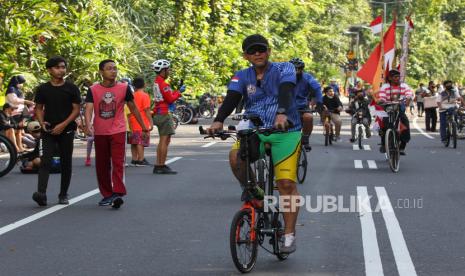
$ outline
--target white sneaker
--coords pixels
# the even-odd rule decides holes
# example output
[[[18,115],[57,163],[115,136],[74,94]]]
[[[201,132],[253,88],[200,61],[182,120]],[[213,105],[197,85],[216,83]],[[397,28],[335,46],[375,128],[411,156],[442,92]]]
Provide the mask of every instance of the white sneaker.
[[[283,253],[290,254],[296,251],[296,239],[294,234],[292,233],[290,234],[285,234],[284,239],[284,246],[280,248],[280,252]]]

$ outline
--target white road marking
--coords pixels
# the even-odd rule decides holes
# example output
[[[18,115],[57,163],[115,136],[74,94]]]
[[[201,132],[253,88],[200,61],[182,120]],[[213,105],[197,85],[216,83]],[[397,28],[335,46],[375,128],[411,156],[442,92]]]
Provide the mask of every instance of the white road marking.
[[[69,205],[56,205],[30,216],[0,228],[0,236],[6,233],[16,229],[22,226],[37,220],[74,204],[99,193],[99,189],[95,189],[88,192],[73,198],[69,200]],[[167,160],[165,164],[169,164],[175,162],[183,157],[175,157]]]
[[[357,186],[357,194],[360,220],[362,232],[362,239],[364,255],[365,265],[365,272],[367,276],[384,276],[383,271],[379,248],[377,240],[377,236],[370,203],[370,199],[368,195],[367,188],[366,186]]]
[[[369,169],[377,169],[377,166],[375,161],[373,160],[367,160],[368,165]]]
[[[174,157],[170,159],[165,162],[165,164],[169,164],[179,160],[183,158],[181,157]]]
[[[80,201],[99,193],[99,189],[95,189],[88,192],[77,197],[73,198],[69,200],[69,205],[56,205],[45,210],[20,220],[13,223],[0,228],[0,236],[15,229],[39,219],[62,209],[72,205]]]
[[[416,116],[413,120],[414,127],[418,130],[421,134],[430,139],[434,139],[434,137],[428,134],[421,128],[419,126],[417,123],[418,116],[417,118]]]
[[[209,147],[217,143],[218,142],[215,141],[211,142],[207,144],[201,145],[203,146],[200,146],[204,148]]]
[[[363,169],[363,165],[362,160],[354,160],[354,165],[356,169]]]
[[[363,150],[368,151],[372,150],[371,149],[370,145],[361,145],[363,146]],[[359,146],[357,145],[359,144],[354,144],[353,146],[353,150],[356,151],[360,150]]]
[[[397,267],[400,276],[407,276],[417,275],[410,255],[398,221],[396,217],[392,206],[386,191],[384,187],[375,187],[375,188],[386,226]]]

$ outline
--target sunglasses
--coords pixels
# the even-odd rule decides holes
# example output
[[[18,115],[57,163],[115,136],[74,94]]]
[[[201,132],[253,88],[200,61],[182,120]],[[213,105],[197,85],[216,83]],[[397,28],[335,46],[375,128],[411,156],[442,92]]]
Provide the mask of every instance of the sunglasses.
[[[246,50],[246,54],[251,55],[252,55],[258,52],[259,53],[261,54],[267,52],[268,50],[269,49],[265,46],[261,45],[256,45],[251,47]]]

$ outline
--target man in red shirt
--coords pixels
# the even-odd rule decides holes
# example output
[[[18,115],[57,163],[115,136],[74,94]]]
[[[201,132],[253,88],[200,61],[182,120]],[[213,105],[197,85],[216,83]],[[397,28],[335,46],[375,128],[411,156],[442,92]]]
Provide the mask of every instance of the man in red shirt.
[[[171,135],[175,134],[172,117],[169,111],[169,105],[175,102],[179,98],[181,97],[181,93],[185,90],[184,86],[180,88],[180,91],[172,91],[171,87],[166,81],[170,74],[170,65],[169,61],[162,59],[152,62],[152,68],[157,74],[154,83],[153,91],[154,95],[155,106],[153,110],[153,124],[158,128],[160,139],[157,148],[157,157],[153,172],[155,174],[176,174],[177,172],[173,170],[165,164],[167,156],[168,148],[171,139]]]

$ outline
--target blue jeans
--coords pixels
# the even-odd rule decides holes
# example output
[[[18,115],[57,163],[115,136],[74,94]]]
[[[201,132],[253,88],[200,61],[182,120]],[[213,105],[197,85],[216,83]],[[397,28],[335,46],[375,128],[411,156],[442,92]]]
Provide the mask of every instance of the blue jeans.
[[[443,142],[446,138],[446,134],[447,118],[447,113],[448,115],[449,111],[444,111],[439,113],[440,117],[440,133],[441,139]],[[456,119],[455,117],[454,120]]]

